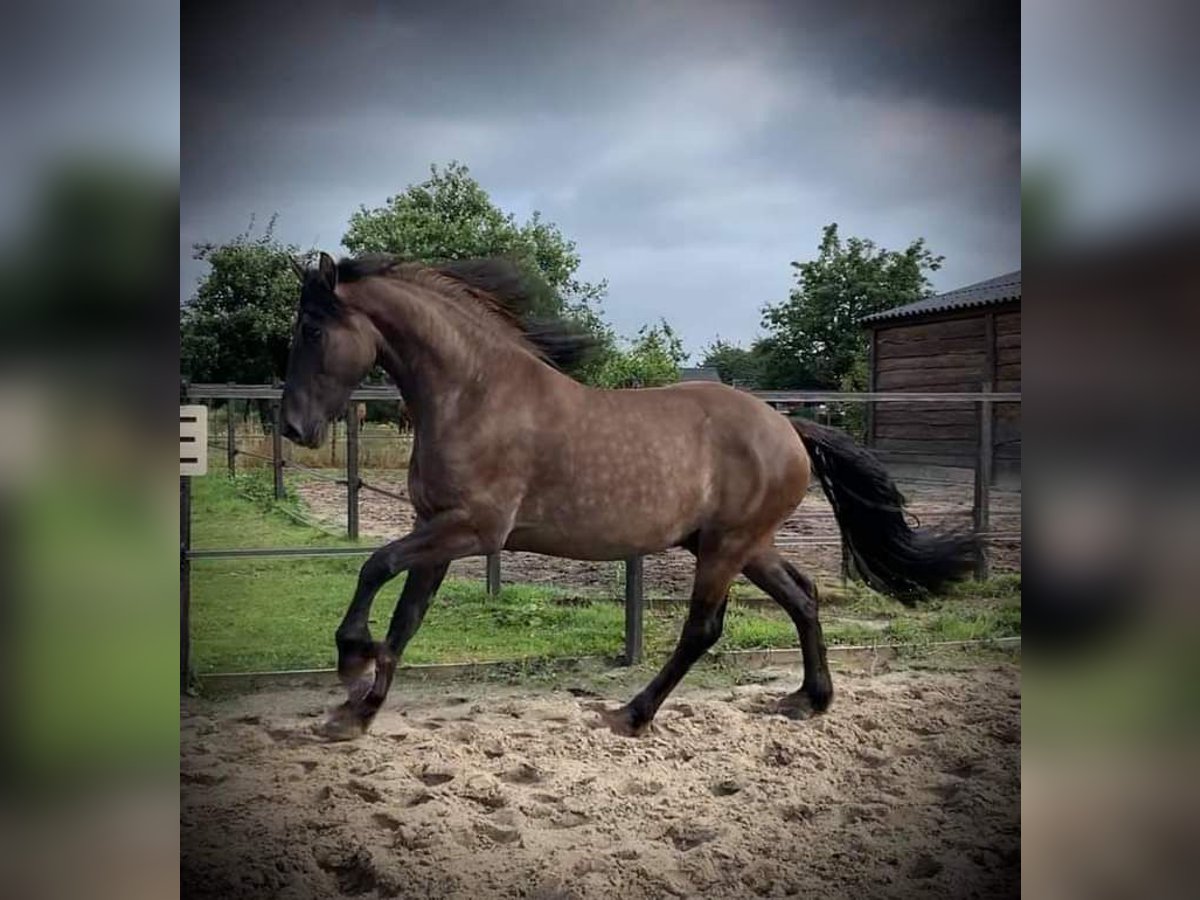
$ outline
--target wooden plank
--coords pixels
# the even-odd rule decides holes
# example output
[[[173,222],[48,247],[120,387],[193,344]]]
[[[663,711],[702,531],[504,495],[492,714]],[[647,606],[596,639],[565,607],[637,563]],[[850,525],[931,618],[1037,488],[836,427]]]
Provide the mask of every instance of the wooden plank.
[[[872,328],[868,346],[868,358],[867,362],[868,382],[867,388],[869,392],[874,392],[878,389],[876,385],[877,353],[877,331]],[[873,446],[875,437],[876,403],[868,401],[866,405],[865,416],[865,443],[868,447]]]
[[[994,424],[993,429],[996,443],[1010,442],[1016,440],[1020,440],[1022,434],[1020,422],[1016,421],[999,419],[994,416]]]
[[[994,409],[994,414],[998,429],[1002,424],[1011,427],[1018,431],[1020,430],[1021,418],[1019,412],[1013,413],[1003,412],[998,409]]]
[[[1016,348],[999,348],[997,351],[997,363],[1001,365],[1010,364],[1015,364],[1019,365],[1021,361],[1021,353],[1020,346]]]
[[[877,428],[885,424],[961,425],[974,425],[977,419],[973,405],[955,409],[943,409],[923,407],[902,407],[897,404],[889,407],[882,407],[876,415]]]
[[[877,440],[912,439],[926,441],[968,440],[975,441],[978,426],[974,423],[962,425],[949,425],[943,424],[933,425],[916,423],[894,424],[879,424],[877,432]]]
[[[996,331],[997,335],[1019,335],[1021,332],[1021,314],[1019,310],[1014,312],[996,313]]]
[[[971,336],[969,337],[946,338],[934,341],[919,341],[888,343],[881,342],[878,349],[879,358],[894,358],[908,356],[935,356],[952,352],[981,350],[981,336]]]
[[[976,456],[973,452],[964,454],[922,453],[879,449],[874,452],[887,465],[917,465],[954,468],[962,468],[969,472],[973,470],[974,462]]]
[[[970,368],[981,368],[986,360],[986,354],[981,350],[971,350],[967,351],[956,351],[933,356],[910,356],[886,357],[879,360],[877,366],[879,373],[904,370]]]
[[[982,373],[981,382],[990,386],[994,381],[996,377],[996,314],[990,310],[984,317],[985,335],[984,340],[985,360]],[[985,392],[990,393],[990,388]]]
[[[1002,380],[1019,380],[1021,376],[1021,365],[1019,361],[1014,363],[1006,363],[997,367],[996,371],[997,379]]]
[[[1020,333],[1000,333],[998,330],[996,344],[998,349],[1020,349],[1022,342],[1022,337]]]
[[[880,344],[927,340],[933,338],[971,337],[983,335],[983,322],[981,317],[976,316],[969,318],[913,325],[878,328]]]
[[[940,454],[964,454],[972,458],[975,454],[977,441],[973,439],[947,440],[937,440],[884,438],[881,434],[878,439],[878,448],[882,450],[895,451],[907,451]]]
[[[912,387],[924,388],[935,385],[947,388],[958,386],[964,389],[968,387],[977,387],[983,373],[978,367],[959,367],[947,369],[922,370],[891,372],[879,372],[878,379],[879,387],[884,390],[896,390]]]

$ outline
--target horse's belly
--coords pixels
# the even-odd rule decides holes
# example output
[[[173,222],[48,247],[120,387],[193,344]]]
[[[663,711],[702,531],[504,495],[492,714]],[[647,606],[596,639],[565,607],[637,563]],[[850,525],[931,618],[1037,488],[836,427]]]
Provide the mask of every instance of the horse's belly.
[[[605,496],[574,493],[555,501],[550,498],[524,505],[506,546],[511,549],[586,560],[610,560],[657,552],[676,545],[695,530],[701,518],[697,492],[671,492],[645,490],[632,499],[619,492]]]
[[[663,551],[679,541],[666,540],[655,541],[633,540],[597,533],[577,533],[567,534],[555,530],[533,527],[518,527],[513,530],[505,544],[505,549],[571,559],[596,561],[617,560]]]

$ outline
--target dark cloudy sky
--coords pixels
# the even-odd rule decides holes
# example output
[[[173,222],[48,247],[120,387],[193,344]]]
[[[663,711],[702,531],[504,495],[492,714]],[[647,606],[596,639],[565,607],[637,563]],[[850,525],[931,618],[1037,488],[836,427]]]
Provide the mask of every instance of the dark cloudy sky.
[[[622,333],[663,315],[682,332],[691,351],[718,335],[744,341],[755,336],[761,304],[785,298],[792,280],[789,262],[812,254],[825,222],[893,248],[921,235],[947,260],[934,285],[946,290],[1019,267],[1020,59],[1017,5],[962,2],[652,2],[358,3],[186,3],[182,14],[181,243],[226,239],[276,212],[281,239],[337,251],[350,213],[363,204],[374,206],[426,176],[430,162],[464,161],[500,206],[523,218],[536,208],[578,243],[585,279],[610,281],[605,313]],[[182,292],[189,296],[204,267],[187,260],[181,272]]]

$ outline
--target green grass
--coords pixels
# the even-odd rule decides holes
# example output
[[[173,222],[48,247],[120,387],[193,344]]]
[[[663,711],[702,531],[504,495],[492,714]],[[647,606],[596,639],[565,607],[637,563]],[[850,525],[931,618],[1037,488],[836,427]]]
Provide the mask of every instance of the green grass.
[[[344,536],[322,530],[299,520],[309,517],[294,493],[281,502],[273,498],[273,475],[268,469],[240,473],[234,478],[215,472],[207,476],[192,479],[192,546],[197,549],[311,546],[348,546],[354,544]]]
[[[197,560],[193,564],[193,631],[195,664],[201,673],[330,667],[336,662],[332,635],[348,603],[362,558]],[[481,582],[448,579],[404,657],[407,663],[466,662],[585,656],[616,656],[623,650],[624,616],[616,583],[609,598],[581,598],[578,590],[522,585],[506,585],[499,598],[489,598]],[[968,590],[913,611],[858,585],[827,594],[823,619],[826,641],[831,645],[902,641],[915,644],[1006,636],[1020,631],[1020,580],[980,584],[981,599]],[[305,511],[294,501],[279,505],[272,499],[270,475],[253,473],[231,481],[220,474],[195,480],[193,540],[196,547],[349,545],[348,541],[294,520]],[[746,598],[735,592],[718,650],[796,647],[796,631],[782,610],[769,604],[739,602]],[[685,612],[683,605],[653,604],[645,615],[645,650],[648,661],[665,657],[675,645]],[[371,620],[374,634],[383,637],[403,577],[381,591]]]

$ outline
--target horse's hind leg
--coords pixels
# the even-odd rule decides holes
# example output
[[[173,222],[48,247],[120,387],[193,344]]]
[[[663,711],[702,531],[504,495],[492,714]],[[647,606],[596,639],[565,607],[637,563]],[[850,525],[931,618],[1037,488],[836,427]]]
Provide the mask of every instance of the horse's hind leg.
[[[744,546],[718,538],[708,542],[701,540],[697,560],[695,579],[688,614],[676,649],[658,674],[631,702],[617,710],[602,712],[602,718],[614,732],[627,735],[638,735],[649,725],[661,705],[690,668],[717,640],[722,632],[729,585],[745,560]]]
[[[806,699],[814,711],[821,712],[827,709],[832,701],[833,693],[832,681],[827,662],[826,647],[818,617],[818,594],[815,584],[783,559],[776,550],[772,549],[759,554],[746,565],[743,572],[750,581],[767,593],[784,608],[796,626],[802,649],[804,673],[804,681],[799,693]]]

